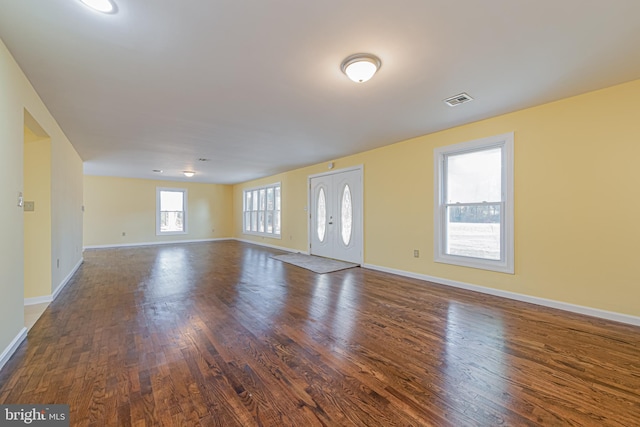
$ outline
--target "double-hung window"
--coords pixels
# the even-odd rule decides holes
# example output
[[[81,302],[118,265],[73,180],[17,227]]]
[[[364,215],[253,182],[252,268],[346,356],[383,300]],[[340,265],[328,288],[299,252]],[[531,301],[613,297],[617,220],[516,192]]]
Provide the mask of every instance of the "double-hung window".
[[[156,235],[183,234],[187,234],[187,190],[178,188],[163,188],[157,187],[156,192]]]
[[[275,183],[270,185],[244,190],[243,197],[243,232],[246,234],[254,234],[278,238],[280,238],[281,232],[281,187],[280,183]]]
[[[435,224],[434,235],[434,257],[436,262],[446,263],[510,273],[514,273],[513,233],[513,133],[509,133],[454,145],[434,149],[435,192],[434,211]]]

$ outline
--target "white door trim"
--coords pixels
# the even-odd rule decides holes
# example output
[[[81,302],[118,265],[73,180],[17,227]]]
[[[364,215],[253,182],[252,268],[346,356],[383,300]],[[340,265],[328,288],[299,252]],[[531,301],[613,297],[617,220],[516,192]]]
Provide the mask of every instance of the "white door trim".
[[[326,172],[314,174],[307,177],[307,248],[307,252],[311,254],[311,243],[312,239],[311,218],[312,213],[311,211],[312,201],[311,180],[314,178],[337,174],[345,172],[356,171],[360,171],[361,183],[360,193],[357,201],[360,205],[360,219],[358,222],[360,243],[360,258],[358,262],[360,266],[364,265],[364,165],[362,164],[341,169],[333,170]]]

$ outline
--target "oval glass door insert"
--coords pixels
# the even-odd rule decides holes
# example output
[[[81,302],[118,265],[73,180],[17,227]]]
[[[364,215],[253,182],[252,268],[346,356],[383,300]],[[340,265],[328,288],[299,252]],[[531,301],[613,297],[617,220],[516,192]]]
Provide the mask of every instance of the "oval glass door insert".
[[[352,215],[352,200],[351,193],[348,183],[343,190],[341,206],[341,234],[342,240],[345,246],[348,246],[350,242],[352,233],[353,218]]]
[[[325,193],[323,188],[320,188],[318,194],[316,218],[317,216],[317,235],[320,242],[324,242],[326,234],[326,206]]]

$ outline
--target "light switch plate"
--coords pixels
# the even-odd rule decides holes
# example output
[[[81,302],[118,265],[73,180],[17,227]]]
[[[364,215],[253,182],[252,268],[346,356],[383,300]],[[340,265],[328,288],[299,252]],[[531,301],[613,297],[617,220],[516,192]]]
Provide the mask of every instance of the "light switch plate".
[[[33,201],[24,201],[24,210],[25,212],[29,211],[31,212],[35,210],[35,202]]]

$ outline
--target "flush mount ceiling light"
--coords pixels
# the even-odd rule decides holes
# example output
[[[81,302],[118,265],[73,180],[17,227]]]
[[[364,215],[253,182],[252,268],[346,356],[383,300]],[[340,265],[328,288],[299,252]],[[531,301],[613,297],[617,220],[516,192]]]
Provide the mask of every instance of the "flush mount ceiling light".
[[[365,53],[358,53],[360,54],[355,54],[348,57],[342,62],[341,67],[342,72],[346,74],[352,81],[359,83],[365,82],[372,78],[381,66],[381,62],[379,58],[374,55]]]
[[[194,176],[195,174],[195,172],[191,171],[183,171],[183,173],[186,177],[190,177],[189,178]]]
[[[115,3],[111,0],[79,0],[84,4],[94,10],[103,13],[111,14],[116,13],[117,9]]]

